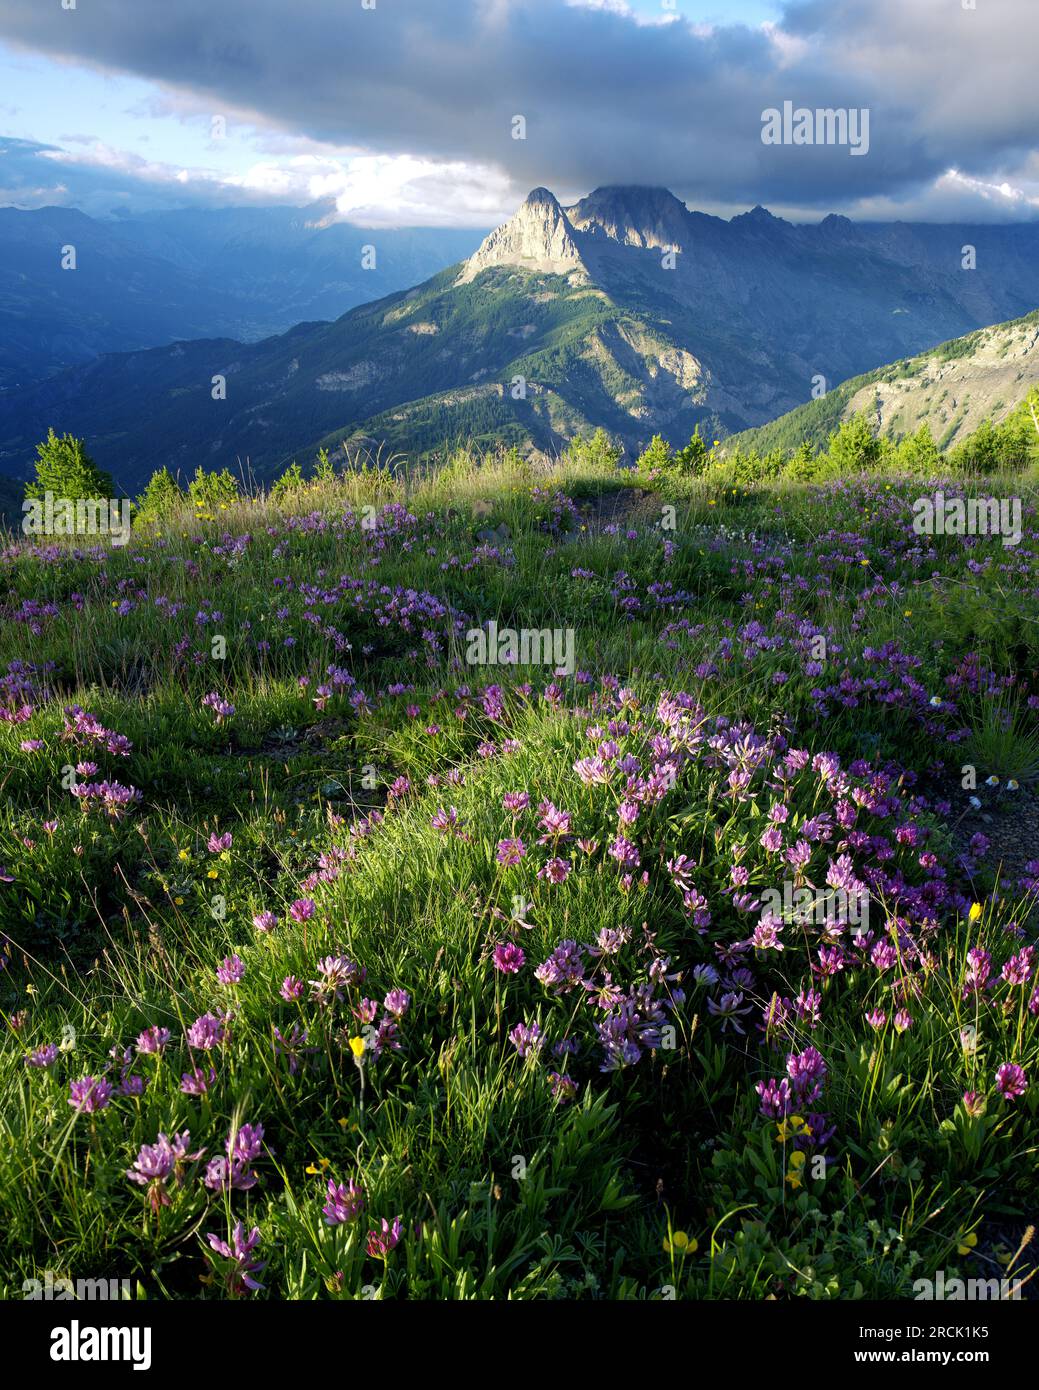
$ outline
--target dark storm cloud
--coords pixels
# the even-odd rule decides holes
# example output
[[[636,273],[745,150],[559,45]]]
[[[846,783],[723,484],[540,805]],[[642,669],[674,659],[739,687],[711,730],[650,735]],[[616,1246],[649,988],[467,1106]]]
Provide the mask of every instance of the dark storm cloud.
[[[1037,144],[1039,97],[1034,77],[1036,0],[979,0],[977,11],[964,11],[959,0],[807,0],[789,7],[776,35],[734,24],[705,33],[687,22],[641,26],[622,14],[547,0],[380,0],[372,11],[356,0],[181,0],[165,5],[132,0],[82,0],[77,10],[0,0],[0,35],[36,50],[83,60],[188,89],[214,106],[252,112],[288,130],[341,146],[499,165],[522,187],[545,183],[561,192],[582,192],[599,183],[661,183],[697,204],[766,202],[828,208],[862,200],[909,197],[951,167],[986,179],[1022,167]],[[804,107],[870,108],[869,153],[856,158],[844,147],[762,145],[761,114],[787,100]],[[510,138],[513,116],[526,117],[527,139]]]

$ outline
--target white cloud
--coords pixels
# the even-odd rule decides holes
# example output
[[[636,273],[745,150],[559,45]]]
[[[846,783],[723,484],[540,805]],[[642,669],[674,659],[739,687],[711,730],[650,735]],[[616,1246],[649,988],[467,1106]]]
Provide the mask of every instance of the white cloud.
[[[308,151],[255,161],[240,174],[225,174],[210,168],[190,168],[148,160],[132,152],[116,149],[104,142],[80,140],[74,148],[38,150],[38,157],[52,162],[122,175],[154,185],[175,185],[232,201],[282,202],[296,206],[319,201],[335,203],[337,217],[365,226],[382,227],[405,225],[480,227],[492,225],[511,215],[520,193],[499,170],[457,162],[440,162],[408,156],[336,154],[312,145]]]

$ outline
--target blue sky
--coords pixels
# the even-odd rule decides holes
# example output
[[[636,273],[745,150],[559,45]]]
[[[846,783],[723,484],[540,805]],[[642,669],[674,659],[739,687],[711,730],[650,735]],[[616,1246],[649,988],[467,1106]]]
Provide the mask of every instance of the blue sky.
[[[228,121],[223,139],[213,139],[213,112],[182,98],[151,80],[25,51],[0,42],[0,91],[0,132],[6,136],[58,147],[75,153],[95,143],[126,152],[146,162],[193,169],[208,168],[228,174],[245,171],[255,159],[256,127],[234,120]]]
[[[673,10],[666,9],[661,0],[629,0],[629,7],[638,14],[646,18],[655,19],[662,14],[677,13],[689,18],[695,22],[722,23],[744,22],[750,24],[757,24],[764,20],[775,19],[783,7],[778,3],[771,3],[767,0],[722,0],[677,0]]]
[[[146,7],[131,0],[80,0],[76,10],[0,0],[0,204],[70,203],[96,215],[155,207],[253,202],[328,203],[338,215],[367,223],[487,225],[507,215],[531,185],[547,184],[565,200],[604,182],[665,183],[692,205],[727,215],[760,201],[784,215],[812,218],[833,210],[866,217],[1005,218],[1039,214],[1039,113],[1034,70],[1039,8],[1032,0],[979,0],[980,11],[967,15],[955,0],[674,0],[500,0],[379,0],[368,14],[347,0],[294,0],[292,26],[248,0],[186,0]],[[873,135],[868,159],[849,161],[846,150],[764,149],[760,139],[762,110],[789,97],[798,103],[869,109]],[[529,123],[523,143],[508,138],[515,112]]]

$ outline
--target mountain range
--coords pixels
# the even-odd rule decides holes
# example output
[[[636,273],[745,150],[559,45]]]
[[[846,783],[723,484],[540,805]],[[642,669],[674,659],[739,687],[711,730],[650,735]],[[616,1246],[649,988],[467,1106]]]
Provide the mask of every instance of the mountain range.
[[[422,455],[462,438],[500,440],[551,453],[576,434],[602,425],[634,452],[657,431],[682,440],[698,425],[708,440],[762,425],[846,380],[990,324],[1026,315],[1039,304],[1039,223],[992,226],[852,222],[834,214],[813,225],[791,224],[760,207],[727,220],[692,211],[664,188],[606,187],[567,207],[541,187],[469,256],[416,285],[351,309],[331,322],[302,322],[284,333],[247,344],[224,337],[104,356],[32,386],[0,392],[0,470],[22,476],[48,426],[85,436],[92,455],[126,487],[138,486],[160,464],[183,473],[249,461],[257,477],[269,477],[295,456],[307,462],[317,447],[365,444]]]
[[[177,210],[101,220],[64,206],[29,210],[0,207],[0,388],[21,387],[100,354],[152,347],[182,339],[224,337],[253,341],[286,330],[302,320],[334,317],[351,307],[420,281],[474,248],[483,234],[468,230],[429,228],[372,230],[333,220],[334,204],[319,203],[306,208],[269,207]],[[75,269],[62,268],[63,248],[75,248]]]

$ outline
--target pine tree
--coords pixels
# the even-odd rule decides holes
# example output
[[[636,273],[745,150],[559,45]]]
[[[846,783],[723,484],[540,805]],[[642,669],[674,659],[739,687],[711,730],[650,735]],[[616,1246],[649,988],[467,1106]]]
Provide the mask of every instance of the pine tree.
[[[841,474],[858,472],[875,468],[883,456],[885,446],[876,436],[865,414],[857,413],[829,436],[828,451],[830,462],[834,469]]]
[[[270,498],[280,501],[293,494],[302,490],[305,485],[300,464],[295,459],[273,483],[270,488]]]
[[[816,454],[809,440],[803,439],[788,461],[783,470],[784,476],[800,481],[806,481],[814,477],[817,471]]]
[[[952,461],[955,468],[986,474],[997,471],[1001,463],[1000,439],[990,420],[986,419],[953,451]]]
[[[313,475],[313,482],[317,484],[327,484],[335,481],[335,470],[326,447],[322,447],[318,452]]]
[[[137,500],[134,526],[154,525],[165,521],[180,501],[184,499],[184,494],[165,466],[153,473],[144,491]]]
[[[924,476],[934,476],[942,469],[943,457],[934,440],[929,426],[925,421],[914,434],[905,437],[897,448],[897,463],[908,472]]]
[[[209,511],[226,510],[238,500],[238,483],[236,478],[225,468],[219,472],[207,472],[199,466],[188,487],[189,496],[197,509]]]
[[[84,441],[67,434],[59,438],[51,427],[45,441],[36,446],[38,457],[35,466],[36,480],[26,484],[25,495],[27,499],[43,499],[48,491],[56,498],[74,501],[93,498],[112,499],[114,486],[110,475],[100,470],[86,453]]]
[[[674,456],[671,446],[660,434],[653,436],[649,444],[637,460],[637,468],[644,472],[664,470],[671,468],[674,462]]]
[[[600,466],[607,468],[617,467],[623,452],[600,425],[590,437],[577,437],[570,442],[567,451],[568,458],[573,463],[591,467]]]
[[[702,473],[706,465],[710,454],[700,435],[700,427],[696,426],[688,444],[675,455],[674,463],[685,471],[696,474]]]

